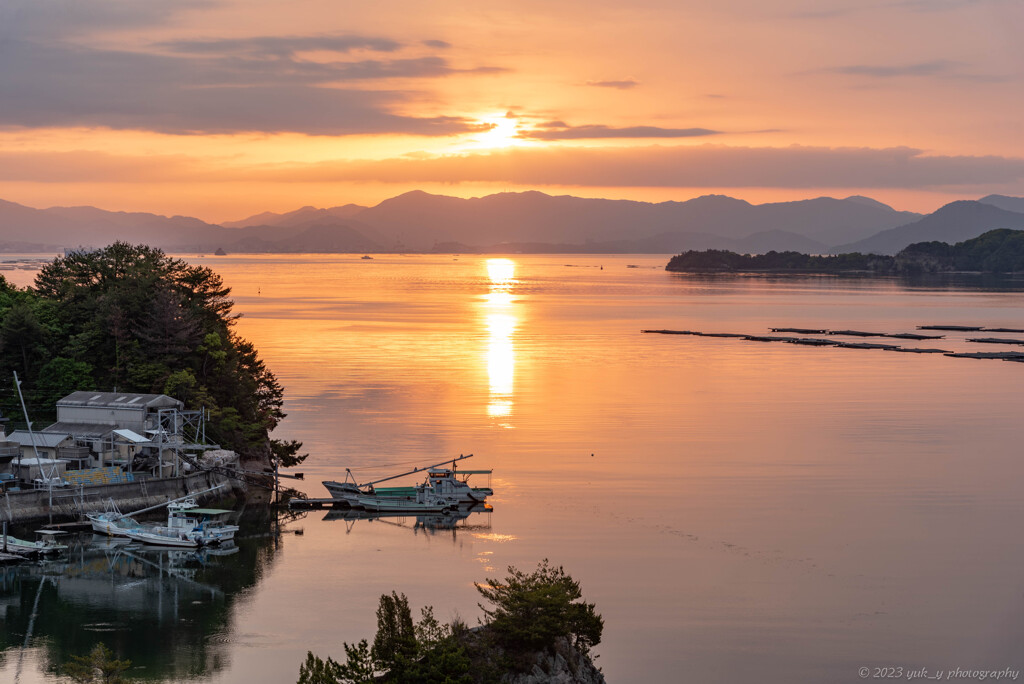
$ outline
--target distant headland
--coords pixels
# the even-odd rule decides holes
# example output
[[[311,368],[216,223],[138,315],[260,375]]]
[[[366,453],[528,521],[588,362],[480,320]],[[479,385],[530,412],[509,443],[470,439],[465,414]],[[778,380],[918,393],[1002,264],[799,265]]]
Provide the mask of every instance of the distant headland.
[[[998,229],[989,231],[975,238],[953,244],[936,241],[913,243],[893,256],[855,252],[832,255],[813,255],[792,251],[778,252],[772,251],[762,254],[740,254],[725,250],[687,251],[671,258],[665,270],[677,272],[720,273],[753,272],[780,273],[870,274],[876,275],[953,273],[958,272],[997,273],[1024,273],[1024,230]]]

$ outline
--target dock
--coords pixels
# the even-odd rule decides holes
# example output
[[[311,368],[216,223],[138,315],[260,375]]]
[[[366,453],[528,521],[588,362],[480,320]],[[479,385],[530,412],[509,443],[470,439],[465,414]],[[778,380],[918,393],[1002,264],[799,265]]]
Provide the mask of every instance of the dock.
[[[929,335],[913,333],[896,333],[894,334],[885,334],[881,336],[890,338],[916,340],[937,339],[942,339],[946,337],[943,335]]]
[[[305,510],[329,508],[350,509],[351,506],[346,505],[340,500],[329,498],[293,498],[288,501],[289,508],[295,510]]]
[[[894,351],[902,349],[899,345],[876,343],[865,343],[845,342],[835,343],[835,346],[843,348],[864,349],[878,349]]]
[[[1002,338],[970,338],[966,341],[977,343],[999,344],[1018,345],[1024,345],[1024,339]]]
[[[851,336],[860,337],[873,337],[884,336],[884,333],[869,332],[853,330],[831,330],[827,332],[830,335]]]
[[[949,353],[945,356],[960,358],[987,359],[996,359],[1013,360],[1020,359],[1024,360],[1024,352],[966,352],[962,353]]]
[[[938,348],[917,348],[885,343],[844,341],[843,337],[865,338],[872,337],[917,341],[946,339],[946,334],[872,332],[849,329],[834,330],[817,328],[770,327],[770,333],[793,333],[788,335],[745,334],[726,332],[710,332],[687,330],[653,329],[642,329],[642,333],[697,336],[702,337],[735,338],[750,341],[767,343],[780,342],[805,346],[888,351],[919,354],[938,354],[955,358],[988,359],[1024,362],[1024,351],[972,352],[959,352]],[[1024,333],[1024,329],[1006,328],[985,328],[981,326],[941,325],[916,326],[918,330],[953,332],[1008,332]],[[965,339],[967,343],[1024,346],[1024,338],[986,337],[972,337]],[[816,337],[812,335],[826,335],[829,337]]]
[[[789,332],[787,333],[808,334],[812,335],[819,334],[825,334],[829,331],[822,329],[787,328],[770,328],[770,332],[781,333]]]

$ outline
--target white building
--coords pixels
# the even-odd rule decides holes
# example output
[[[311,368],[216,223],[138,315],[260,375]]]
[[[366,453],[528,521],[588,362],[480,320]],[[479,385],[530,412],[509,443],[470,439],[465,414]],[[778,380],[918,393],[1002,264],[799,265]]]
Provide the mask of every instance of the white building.
[[[116,462],[127,463],[143,447],[151,447],[159,451],[159,445],[180,441],[180,418],[178,414],[185,407],[181,401],[164,395],[77,391],[57,401],[57,422],[43,429],[41,434],[70,435],[79,448],[88,448],[93,466],[111,465]]]

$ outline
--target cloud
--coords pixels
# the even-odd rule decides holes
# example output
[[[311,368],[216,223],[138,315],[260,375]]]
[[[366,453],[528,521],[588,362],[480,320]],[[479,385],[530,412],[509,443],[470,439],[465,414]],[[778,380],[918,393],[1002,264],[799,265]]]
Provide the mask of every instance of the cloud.
[[[889,65],[873,65],[861,64],[832,67],[804,73],[823,73],[844,75],[880,81],[909,78],[930,78],[943,80],[970,81],[977,83],[1001,83],[1012,79],[1007,76],[972,72],[969,65],[962,62],[941,59],[917,63]]]
[[[432,39],[422,41],[423,45],[430,47],[441,49],[446,49],[452,47],[452,46],[449,42],[441,40]]]
[[[732,147],[713,145],[633,148],[511,149],[479,154],[449,156],[423,159],[398,159],[317,164],[269,172],[298,181],[373,181],[403,183],[432,182],[495,182],[527,186],[739,188],[864,188],[927,189],[1002,184],[1024,180],[1024,159],[992,156],[930,156],[911,148],[831,148],[795,146],[779,148]],[[253,170],[256,178],[263,176],[261,171]]]
[[[90,151],[54,152],[0,151],[0,182],[72,183],[85,181],[94,182],[146,183],[177,182],[189,179],[200,182],[217,181],[217,168],[187,155],[159,155],[139,156],[119,155]]]
[[[587,81],[586,85],[590,86],[606,88],[618,89],[622,90],[634,88],[641,84],[637,81],[632,79],[627,79],[624,80]]]
[[[1018,0],[891,0],[879,2],[861,2],[822,8],[820,1],[815,0],[811,9],[799,10],[791,13],[787,16],[799,19],[830,19],[843,18],[855,14],[900,9],[917,13],[934,13],[959,10],[965,8],[973,9],[989,5],[1005,5],[1010,6]]]
[[[896,0],[885,4],[885,6],[901,8],[917,12],[934,12],[956,10],[962,8],[972,8],[986,5],[1005,4],[1011,4],[1017,0]]]
[[[179,155],[137,157],[89,152],[44,153],[0,152],[0,181],[51,182],[219,182],[286,183],[379,182],[412,185],[419,183],[499,183],[530,187],[557,186],[561,187],[802,188],[849,188],[919,190],[942,190],[992,187],[1024,182],[1024,159],[993,156],[932,156],[913,148],[736,147],[717,145],[629,148],[520,148],[460,155],[243,166],[230,159],[202,159]]]
[[[401,44],[391,39],[354,35],[324,36],[263,36],[234,39],[223,39],[176,41],[168,41],[157,43],[155,47],[168,49],[174,52],[225,56],[230,55],[243,55],[255,57],[293,57],[299,51],[321,51],[345,53],[360,49],[382,52],[394,52],[400,48]]]
[[[684,138],[706,136],[719,134],[719,131],[701,128],[687,128],[683,129],[665,128],[651,126],[613,127],[597,125],[570,126],[560,121],[546,123],[537,129],[521,131],[520,137],[539,140],[599,139],[654,138]]]
[[[108,50],[59,42],[45,43],[23,40],[7,40],[0,66],[0,125],[31,127],[48,126],[81,126],[150,130],[167,133],[226,133],[244,131],[283,131],[333,135],[391,133],[446,135],[479,130],[479,125],[462,117],[412,117],[394,113],[416,97],[416,93],[382,88],[387,79],[434,79],[457,73],[496,71],[496,66],[460,70],[438,56],[312,61],[300,58],[298,52],[309,50],[334,52],[340,57],[358,49],[392,54],[402,46],[385,38],[354,36],[315,36],[307,37],[258,37],[246,39],[166,42],[156,46],[164,52]],[[373,87],[352,87],[369,82]]]
[[[933,61],[902,65],[858,65],[840,66],[822,70],[831,73],[864,76],[876,78],[886,78],[928,76],[959,76],[964,65],[959,62],[944,60],[933,60]]]
[[[194,11],[214,8],[222,4],[221,0],[165,0],[158,2],[130,0],[4,0],[0,5],[0,41],[13,37],[45,39],[85,35],[98,30],[109,31],[154,26],[165,26],[177,16]]]

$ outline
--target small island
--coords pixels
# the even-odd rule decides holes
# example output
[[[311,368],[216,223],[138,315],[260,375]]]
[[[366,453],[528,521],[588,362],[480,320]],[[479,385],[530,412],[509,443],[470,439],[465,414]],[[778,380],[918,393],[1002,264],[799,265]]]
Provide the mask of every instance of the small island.
[[[1009,273],[1024,272],[1024,230],[998,229],[989,231],[975,238],[954,244],[934,241],[911,244],[894,256],[856,253],[829,255],[810,255],[792,251],[780,252],[772,251],[759,255],[739,254],[724,250],[688,251],[673,257],[666,266],[666,271],[698,273],[738,273],[742,272],[892,275],[904,275],[967,272],[986,273]]]

